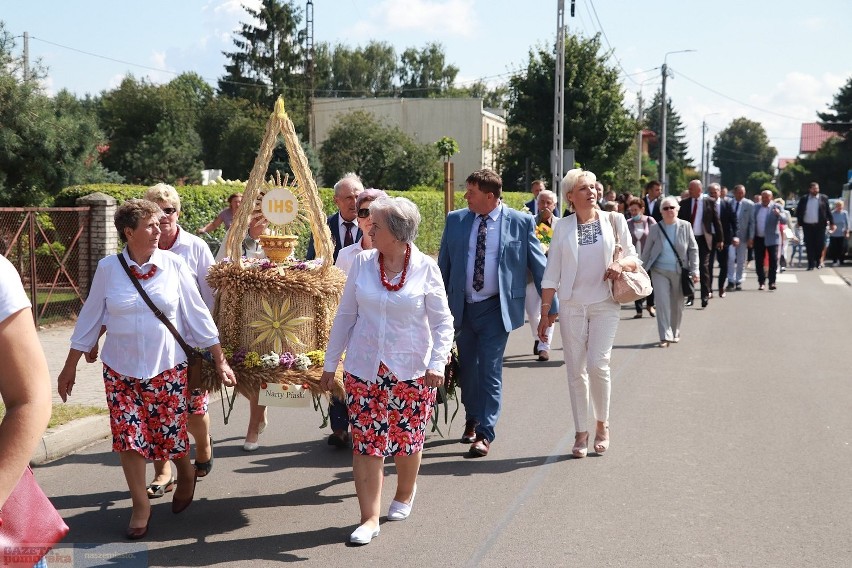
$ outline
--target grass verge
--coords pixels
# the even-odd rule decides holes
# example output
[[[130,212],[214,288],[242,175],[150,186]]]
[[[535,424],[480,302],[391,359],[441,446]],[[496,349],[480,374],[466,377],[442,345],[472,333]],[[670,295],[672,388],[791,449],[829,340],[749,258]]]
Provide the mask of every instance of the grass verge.
[[[104,408],[83,405],[67,404],[54,404],[52,408],[52,413],[48,428],[56,427],[70,422],[74,420],[90,416],[102,414],[107,414],[108,410]],[[5,415],[5,405],[0,402],[0,421]]]

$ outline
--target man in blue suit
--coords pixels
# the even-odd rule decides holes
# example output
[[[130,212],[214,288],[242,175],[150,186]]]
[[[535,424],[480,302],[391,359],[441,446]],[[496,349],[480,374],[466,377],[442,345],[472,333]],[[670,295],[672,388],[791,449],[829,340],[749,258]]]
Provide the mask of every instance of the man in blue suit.
[[[339,252],[343,247],[351,245],[361,239],[362,233],[357,224],[357,217],[356,198],[364,189],[361,179],[354,173],[348,173],[334,185],[334,202],[338,208],[338,212],[328,217],[327,221],[334,243],[334,249],[332,262],[336,261]],[[350,448],[348,413],[344,402],[332,397],[329,406],[329,416],[333,432],[328,439],[328,444],[340,448]],[[306,260],[313,260],[316,255],[313,237],[310,238],[306,255]]]
[[[469,208],[451,212],[447,217],[438,259],[454,321],[459,358],[459,382],[466,413],[466,424],[462,442],[471,443],[470,452],[473,456],[486,456],[495,437],[495,425],[499,416],[502,402],[502,361],[509,333],[523,325],[527,271],[531,273],[540,296],[545,257],[535,235],[533,216],[504,206],[501,201],[502,183],[500,176],[490,169],[481,169],[468,176],[465,197]],[[558,304],[555,299],[548,313],[558,313]]]
[[[537,203],[538,195],[542,190],[546,189],[546,185],[544,181],[540,180],[534,180],[531,185],[531,191],[533,195],[533,199],[525,203],[525,206],[533,216],[536,216],[538,212]]]

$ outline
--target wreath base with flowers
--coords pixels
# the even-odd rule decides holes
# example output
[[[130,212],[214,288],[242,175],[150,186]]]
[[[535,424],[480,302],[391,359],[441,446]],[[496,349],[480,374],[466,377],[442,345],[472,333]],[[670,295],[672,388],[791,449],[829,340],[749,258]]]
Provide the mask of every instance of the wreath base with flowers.
[[[301,370],[292,369],[255,367],[247,368],[235,363],[233,359],[228,359],[237,377],[236,391],[247,398],[252,398],[257,396],[263,382],[294,385],[309,388],[312,394],[318,397],[323,396],[328,396],[329,392],[320,387],[320,380],[322,373],[322,366]],[[221,381],[215,372],[215,367],[209,362],[205,362],[202,375],[203,385],[207,390],[216,391],[221,390]],[[335,386],[331,394],[340,399],[345,401],[345,394],[342,373],[338,372],[335,382]]]

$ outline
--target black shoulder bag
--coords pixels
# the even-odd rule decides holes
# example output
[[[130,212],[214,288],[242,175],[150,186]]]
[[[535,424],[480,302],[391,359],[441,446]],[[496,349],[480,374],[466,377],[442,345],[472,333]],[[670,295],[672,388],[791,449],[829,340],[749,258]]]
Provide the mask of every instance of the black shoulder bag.
[[[117,256],[129,278],[136,288],[142,298],[155,315],[166,327],[172,334],[187,356],[188,367],[187,372],[188,387],[190,391],[204,388],[202,384],[202,368],[203,358],[200,352],[186,343],[177,330],[167,317],[161,312],[151,300],[137,279],[132,273],[122,253],[118,253]]]
[[[671,247],[682,269],[681,274],[681,285],[683,296],[693,296],[695,292],[694,282],[693,282],[692,277],[686,265],[681,260],[677,252],[677,251],[662,225],[664,223],[657,223],[659,228],[664,237]]]

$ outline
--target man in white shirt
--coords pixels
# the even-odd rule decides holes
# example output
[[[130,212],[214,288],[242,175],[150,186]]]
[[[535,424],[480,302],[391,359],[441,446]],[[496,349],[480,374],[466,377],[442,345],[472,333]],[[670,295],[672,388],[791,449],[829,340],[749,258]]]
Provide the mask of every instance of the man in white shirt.
[[[821,267],[820,261],[825,242],[825,231],[831,221],[831,215],[827,197],[820,193],[819,183],[812,182],[809,187],[809,193],[801,198],[797,207],[796,214],[798,226],[802,227],[808,259],[808,270]]]

